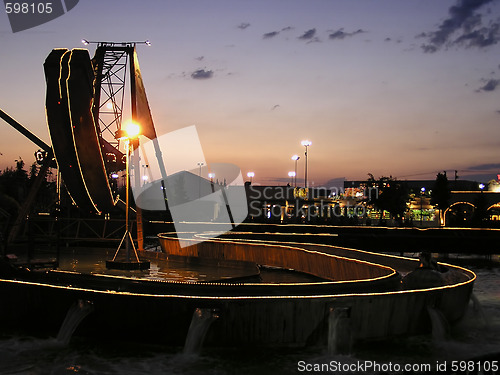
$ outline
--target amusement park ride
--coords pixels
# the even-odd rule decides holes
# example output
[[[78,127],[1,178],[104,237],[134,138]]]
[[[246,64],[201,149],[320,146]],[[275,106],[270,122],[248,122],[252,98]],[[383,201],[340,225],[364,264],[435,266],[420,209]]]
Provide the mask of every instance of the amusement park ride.
[[[120,171],[126,171],[126,230],[114,258],[107,263],[109,268],[147,268],[148,262],[140,262],[129,228],[129,167],[139,170],[139,165],[128,166],[129,155],[139,148],[139,133],[153,141],[160,167],[164,165],[161,161],[162,155],[156,139],[156,133],[148,102],[136,52],[136,44],[150,45],[150,41],[140,42],[94,42],[83,39],[82,44],[97,44],[92,60],[87,49],[54,49],[45,60],[44,67],[47,88],[46,95],[46,106],[47,120],[52,146],[46,144],[1,109],[0,117],[42,149],[37,152],[37,160],[42,166],[36,183],[21,209],[8,238],[9,243],[14,240],[44,178],[49,167],[58,166],[59,185],[61,179],[74,204],[83,210],[97,214],[107,213],[119,203],[123,203],[112,186],[113,177]],[[137,206],[136,211],[138,249],[143,250],[142,210]],[[131,122],[123,122],[127,85],[130,96]],[[126,249],[126,258],[124,262],[118,261],[117,257],[123,243]],[[133,249],[135,261],[131,261],[130,245]],[[129,125],[136,128],[134,134],[130,134]],[[125,154],[122,149],[125,142]],[[163,168],[162,175],[167,175]]]

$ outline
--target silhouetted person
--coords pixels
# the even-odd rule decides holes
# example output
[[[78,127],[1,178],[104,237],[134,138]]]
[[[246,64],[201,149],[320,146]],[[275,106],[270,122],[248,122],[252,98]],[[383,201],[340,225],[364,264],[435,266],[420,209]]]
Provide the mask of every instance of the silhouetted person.
[[[439,267],[437,263],[428,252],[422,252],[419,256],[419,266],[413,271],[409,273],[403,278],[402,283],[403,289],[422,289],[442,286],[445,285],[445,280],[441,272],[439,271]]]

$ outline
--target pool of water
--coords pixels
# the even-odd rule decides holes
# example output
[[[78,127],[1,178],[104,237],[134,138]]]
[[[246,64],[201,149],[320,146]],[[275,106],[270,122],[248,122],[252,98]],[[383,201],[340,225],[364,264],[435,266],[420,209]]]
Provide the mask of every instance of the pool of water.
[[[115,249],[84,248],[66,248],[60,252],[59,269],[64,270],[83,273],[103,274],[157,280],[166,280],[184,282],[207,282],[217,280],[228,280],[232,278],[252,277],[251,282],[281,283],[314,282],[322,280],[316,277],[295,271],[268,268],[260,269],[260,280],[258,269],[245,266],[218,266],[196,263],[185,262],[178,260],[151,260],[150,270],[136,270],[130,271],[106,269],[106,260],[112,259],[116,251]]]

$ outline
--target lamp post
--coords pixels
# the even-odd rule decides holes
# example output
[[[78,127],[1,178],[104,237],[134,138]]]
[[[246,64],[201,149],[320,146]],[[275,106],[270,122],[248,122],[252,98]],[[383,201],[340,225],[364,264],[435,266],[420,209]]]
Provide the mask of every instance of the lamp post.
[[[110,261],[106,261],[107,268],[126,269],[147,269],[150,265],[150,261],[140,261],[137,253],[130,230],[129,216],[130,208],[130,164],[131,142],[138,142],[138,137],[141,130],[138,124],[131,122],[123,129],[119,129],[115,134],[115,138],[118,140],[122,140],[125,142],[126,160],[126,214],[125,233],[112,260]],[[125,240],[125,244],[126,256],[125,261],[117,261],[116,259],[120,251],[122,245]],[[130,245],[132,245],[136,261],[131,261],[130,256]]]
[[[423,187],[421,189],[421,197],[420,201],[421,205],[420,218],[420,222],[422,228],[423,225],[423,199],[426,189],[427,188]]]
[[[204,164],[203,162],[200,162],[196,164],[199,166],[199,197],[201,197],[201,175],[202,167]]]
[[[296,175],[297,174],[293,171],[289,171],[291,172],[288,172],[288,176],[292,179],[290,181],[292,186],[293,183],[293,180]]]
[[[215,191],[214,184],[215,173],[209,173],[208,176],[210,179],[212,193],[216,192]]]
[[[249,176],[250,180],[250,185],[252,182],[253,178],[255,175],[255,173],[253,172],[248,172],[247,175],[248,178]]]
[[[306,190],[308,187],[308,147],[311,146],[312,142],[308,140],[303,140],[301,143],[301,145],[305,147],[305,178],[304,180]]]
[[[300,158],[298,155],[294,155],[290,158],[295,161],[295,173],[294,177],[295,177],[294,185],[296,186],[294,186],[296,189],[297,185],[297,177],[296,179],[297,171],[297,163]]]

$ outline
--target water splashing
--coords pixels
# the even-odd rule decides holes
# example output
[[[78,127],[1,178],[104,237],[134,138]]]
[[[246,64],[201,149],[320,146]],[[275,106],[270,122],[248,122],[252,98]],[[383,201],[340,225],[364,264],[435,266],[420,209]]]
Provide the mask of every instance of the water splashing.
[[[328,354],[349,354],[351,349],[352,340],[351,339],[351,333],[350,310],[348,307],[339,307],[335,308],[331,308],[328,320]]]
[[[91,301],[78,300],[72,305],[68,311],[64,320],[60,328],[57,336],[57,340],[65,345],[68,344],[74,332],[82,320],[89,314],[94,311],[94,307]]]
[[[432,336],[435,343],[441,343],[447,340],[450,331],[450,327],[448,322],[442,313],[442,312],[437,309],[427,305],[427,310],[431,320],[432,326]]]
[[[471,295],[471,299],[473,303],[473,310],[475,314],[481,317],[487,327],[490,326],[490,321],[488,317],[485,313],[480,302],[477,297],[473,292]]]
[[[219,314],[217,310],[208,308],[196,308],[193,314],[191,322],[188,333],[186,339],[183,353],[186,355],[200,354],[199,353],[202,347],[207,333],[212,323],[218,318],[219,318]]]

